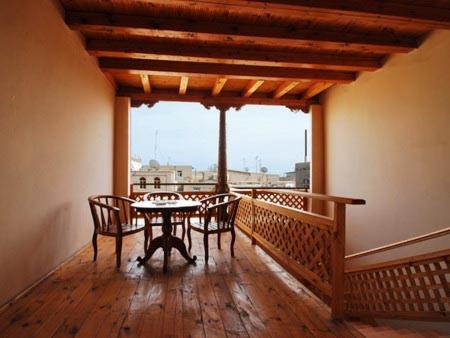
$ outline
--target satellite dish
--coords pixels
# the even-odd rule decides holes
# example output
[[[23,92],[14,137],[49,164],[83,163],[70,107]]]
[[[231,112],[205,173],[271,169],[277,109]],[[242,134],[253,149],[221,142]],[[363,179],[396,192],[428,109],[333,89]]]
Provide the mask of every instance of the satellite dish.
[[[260,171],[263,173],[267,173],[268,172],[268,168],[263,166],[263,167],[260,168]]]
[[[150,160],[149,163],[149,167],[152,169],[159,170],[160,166],[159,162],[155,160]]]

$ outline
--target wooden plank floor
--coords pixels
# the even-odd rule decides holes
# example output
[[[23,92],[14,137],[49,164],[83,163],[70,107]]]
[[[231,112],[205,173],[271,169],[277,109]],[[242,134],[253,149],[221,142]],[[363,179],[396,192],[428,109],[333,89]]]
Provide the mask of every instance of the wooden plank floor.
[[[97,262],[92,262],[92,248],[87,247],[33,289],[0,313],[0,337],[7,337],[237,337],[362,337],[346,323],[336,323],[331,320],[329,309],[260,249],[252,245],[246,236],[239,232],[236,243],[236,256],[233,260],[229,254],[229,235],[222,235],[222,250],[217,249],[215,237],[210,236],[210,258],[208,266],[204,264],[202,238],[194,232],[193,253],[198,256],[197,265],[187,265],[175,249],[171,256],[170,271],[166,274],[162,273],[162,252],[158,251],[146,266],[138,266],[134,259],[143,253],[143,234],[139,233],[124,239],[122,266],[119,271],[115,269],[114,239],[101,237],[99,243],[99,253]]]

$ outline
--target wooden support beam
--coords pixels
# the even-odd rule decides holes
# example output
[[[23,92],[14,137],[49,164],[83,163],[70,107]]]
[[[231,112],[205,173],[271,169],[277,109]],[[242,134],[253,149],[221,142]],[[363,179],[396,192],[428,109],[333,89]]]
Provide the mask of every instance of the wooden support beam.
[[[219,131],[218,154],[217,182],[217,193],[224,193],[229,191],[227,176],[227,159],[226,122],[226,112],[229,108],[229,106],[219,106],[220,111],[219,122]]]
[[[184,62],[133,59],[111,58],[99,58],[99,65],[103,71],[114,72],[123,72],[131,74],[140,74],[174,76],[195,76],[202,77],[247,79],[285,81],[318,80],[340,83],[351,83],[356,77],[356,73],[339,71],[308,69],[290,68],[236,65]]]
[[[243,98],[244,97],[248,97],[252,95],[264,82],[263,80],[250,80],[242,93]]]
[[[319,49],[385,53],[402,52],[407,52],[417,47],[418,43],[416,37],[408,36],[393,36],[389,34],[370,33],[366,32],[340,31],[329,29],[314,30],[301,27],[266,25],[242,23],[229,23],[213,24],[205,21],[158,17],[95,13],[91,12],[77,12],[67,11],[66,16],[66,23],[73,29],[88,33],[110,33],[161,38],[171,38],[219,43],[233,42],[254,45],[278,46],[290,48],[295,47]]]
[[[250,97],[242,97],[241,92],[223,92],[218,96],[212,96],[210,91],[189,90],[185,95],[179,95],[178,90],[158,89],[153,90],[152,93],[148,94],[143,93],[139,88],[123,88],[123,87],[118,90],[118,95],[130,97],[134,103],[154,103],[160,101],[198,102],[211,106],[217,105],[242,106],[246,104],[273,105],[278,105],[301,109],[302,109],[312,103],[311,101],[299,99],[298,96],[291,95],[287,95],[283,98],[279,99],[275,99],[263,93],[255,93]]]
[[[182,76],[180,79],[179,94],[181,95],[185,95],[187,90],[188,82],[189,78],[185,76]]]
[[[280,98],[283,96],[299,84],[299,82],[297,81],[287,81],[283,83],[274,91],[273,96],[275,99]]]
[[[381,67],[380,57],[374,56],[364,56],[352,54],[340,54],[313,52],[293,52],[275,51],[271,49],[257,49],[213,46],[214,48],[208,46],[177,43],[176,45],[155,40],[151,42],[119,40],[88,40],[86,47],[90,54],[99,57],[116,57],[146,59],[170,61],[199,62],[249,65],[281,67],[301,67],[319,69],[346,70],[353,71],[372,71]]]
[[[215,96],[219,95],[219,94],[222,90],[227,81],[227,79],[222,77],[217,79],[211,91],[211,96]]]
[[[142,84],[143,89],[145,93],[151,93],[151,89],[149,77],[147,74],[140,74],[140,76]]]
[[[333,83],[327,82],[319,82],[312,84],[306,91],[301,98],[305,99],[308,99],[315,96],[323,91],[327,89],[333,85]]]
[[[428,2],[410,1],[397,1],[393,0],[381,2],[374,0],[349,0],[345,1],[327,0],[312,1],[308,0],[249,0],[170,0],[171,5],[176,7],[185,6],[199,10],[220,11],[225,10],[230,13],[247,14],[266,16],[281,16],[302,19],[306,16],[311,20],[329,20],[337,17],[343,20],[351,20],[355,23],[385,25],[401,25],[405,26],[418,25],[431,29],[450,29],[450,6],[445,7],[436,1],[434,5],[432,0]],[[155,4],[167,4],[167,0],[151,0]],[[148,2],[148,0],[136,0],[136,2]]]

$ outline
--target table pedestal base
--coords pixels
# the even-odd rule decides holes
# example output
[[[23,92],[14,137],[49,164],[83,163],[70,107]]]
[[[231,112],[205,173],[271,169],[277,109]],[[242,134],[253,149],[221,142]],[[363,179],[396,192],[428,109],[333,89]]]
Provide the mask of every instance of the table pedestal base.
[[[172,247],[173,248],[177,249],[184,258],[191,264],[195,262],[197,257],[196,256],[190,257],[188,253],[184,242],[180,238],[172,236],[171,212],[163,212],[163,224],[162,228],[163,232],[163,235],[152,239],[144,257],[143,258],[139,256],[137,259],[139,265],[143,264],[149,260],[158,248],[162,248],[164,252],[164,260],[163,271],[166,272],[168,265],[168,261]],[[147,224],[145,231],[147,231],[150,224]]]

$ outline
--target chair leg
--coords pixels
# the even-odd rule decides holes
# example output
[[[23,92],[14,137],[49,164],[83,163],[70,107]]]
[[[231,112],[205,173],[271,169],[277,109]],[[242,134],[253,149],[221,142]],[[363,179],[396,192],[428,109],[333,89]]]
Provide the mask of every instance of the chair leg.
[[[94,254],[93,261],[96,261],[97,257],[97,234],[95,230],[94,231],[92,238],[92,243],[94,251]]]
[[[191,231],[191,229],[189,225],[187,230],[188,246],[188,250],[190,253],[192,246]]]
[[[144,252],[146,252],[148,247],[149,237],[149,231],[147,227],[144,230]]]
[[[117,268],[119,268],[121,264],[121,260],[122,242],[122,238],[121,236],[117,236],[116,239],[116,262]]]
[[[218,249],[221,250],[221,234],[219,231],[217,234],[217,241]]]
[[[184,222],[183,221],[182,228],[182,240],[184,243],[186,232],[186,227]]]
[[[205,258],[205,262],[207,265],[209,257],[208,242],[208,235],[206,234],[204,234],[204,242]]]
[[[232,236],[230,246],[231,257],[234,257],[234,247],[236,235],[235,232],[234,227],[232,227],[231,230],[231,238]]]

